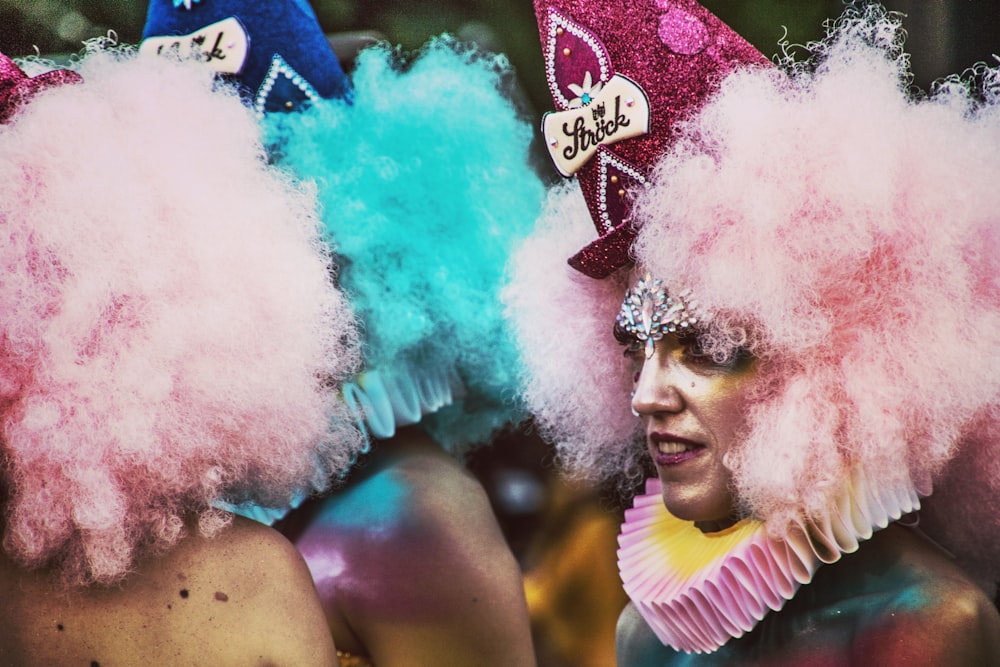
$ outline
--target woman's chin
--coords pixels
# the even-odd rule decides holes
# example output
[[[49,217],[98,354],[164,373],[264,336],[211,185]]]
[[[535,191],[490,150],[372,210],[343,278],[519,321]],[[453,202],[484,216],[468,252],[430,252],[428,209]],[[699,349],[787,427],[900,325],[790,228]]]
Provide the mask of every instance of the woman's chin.
[[[678,494],[675,490],[664,484],[661,496],[666,510],[673,516],[678,519],[695,523],[698,528],[705,532],[714,532],[728,527],[736,523],[729,503],[717,503],[715,499]]]

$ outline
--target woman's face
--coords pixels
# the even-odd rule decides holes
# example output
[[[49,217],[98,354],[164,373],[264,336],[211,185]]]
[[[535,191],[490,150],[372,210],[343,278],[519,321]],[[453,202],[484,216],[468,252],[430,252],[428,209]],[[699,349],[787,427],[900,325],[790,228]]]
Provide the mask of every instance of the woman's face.
[[[757,375],[758,361],[748,354],[737,354],[733,360],[723,364],[715,363],[710,357],[700,354],[694,337],[683,338],[667,333],[657,341],[650,357],[641,342],[630,344],[627,353],[633,361],[634,379],[633,410],[642,418],[648,451],[654,462],[662,485],[663,500],[668,511],[676,517],[695,522],[704,531],[720,530],[734,521],[735,505],[732,494],[730,470],[724,465],[724,457],[746,428],[746,411],[751,388]]]

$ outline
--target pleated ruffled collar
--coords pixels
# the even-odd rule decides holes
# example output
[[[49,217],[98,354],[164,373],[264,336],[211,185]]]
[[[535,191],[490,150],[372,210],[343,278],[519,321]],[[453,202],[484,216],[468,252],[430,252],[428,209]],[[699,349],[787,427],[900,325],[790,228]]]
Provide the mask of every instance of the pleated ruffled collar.
[[[659,478],[647,479],[646,493],[636,497],[633,509],[627,509],[619,538],[619,568],[626,593],[662,643],[685,653],[708,653],[752,630],[770,610],[779,611],[803,584],[808,584],[821,564],[836,562],[843,554],[857,550],[859,543],[904,514],[920,509],[918,494],[907,476],[894,488],[876,490],[861,471],[856,471],[836,504],[826,515],[793,528],[784,540],[770,536],[763,521],[747,518],[720,532],[704,533],[692,523],[672,516],[663,505]]]

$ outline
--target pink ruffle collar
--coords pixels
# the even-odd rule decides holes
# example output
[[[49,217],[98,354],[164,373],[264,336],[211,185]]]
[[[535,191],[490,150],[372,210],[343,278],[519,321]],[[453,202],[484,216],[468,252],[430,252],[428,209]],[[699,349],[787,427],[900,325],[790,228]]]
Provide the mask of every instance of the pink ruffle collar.
[[[838,561],[842,554],[852,552],[876,530],[919,508],[919,497],[908,477],[899,481],[896,488],[876,491],[863,473],[856,472],[834,508],[821,518],[793,527],[782,540],[769,535],[762,520],[746,519],[717,533],[703,533],[691,523],[672,516],[663,505],[659,478],[647,479],[645,494],[636,497],[633,509],[627,510],[619,538],[619,568],[625,590],[642,616],[661,641],[676,650],[691,653],[708,653],[751,630],[771,610],[777,611],[794,596],[800,585],[809,583],[821,564]]]

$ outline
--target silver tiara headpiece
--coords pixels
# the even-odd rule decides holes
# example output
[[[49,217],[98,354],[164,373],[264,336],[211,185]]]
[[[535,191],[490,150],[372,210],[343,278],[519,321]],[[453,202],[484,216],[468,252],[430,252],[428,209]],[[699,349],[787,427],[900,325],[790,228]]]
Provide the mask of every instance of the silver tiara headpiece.
[[[693,330],[695,325],[700,321],[697,302],[690,298],[690,292],[686,290],[676,295],[669,295],[660,279],[655,279],[647,272],[636,284],[627,291],[616,321],[621,329],[638,340],[645,342],[645,358],[651,358],[655,350],[655,342],[667,334],[685,333]]]

